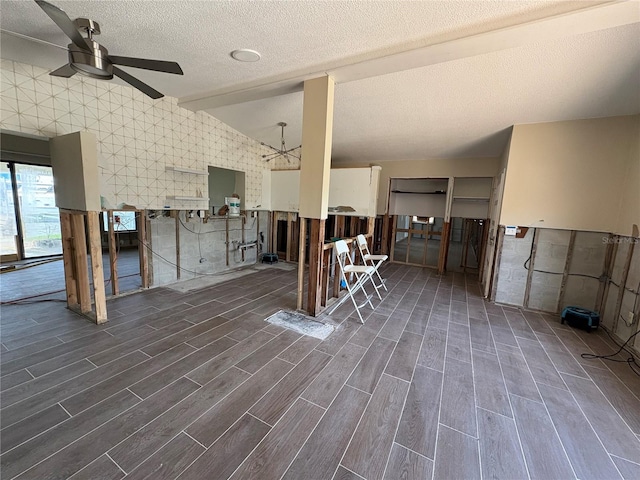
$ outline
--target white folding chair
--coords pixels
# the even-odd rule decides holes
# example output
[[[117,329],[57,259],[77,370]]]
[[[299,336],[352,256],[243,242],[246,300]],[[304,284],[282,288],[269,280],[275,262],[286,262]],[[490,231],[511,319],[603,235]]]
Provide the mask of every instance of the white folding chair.
[[[348,246],[344,240],[339,240],[334,243],[334,247],[341,273],[341,277],[334,280],[335,281],[341,281],[341,278],[345,278],[347,293],[329,312],[331,315],[349,296],[355,307],[361,323],[365,323],[359,309],[367,304],[374,308],[371,302],[372,295],[368,295],[363,285],[369,280],[373,283],[372,275],[375,271],[375,267],[363,265],[354,265],[351,258]],[[367,299],[359,306],[354,297],[354,296],[361,289]],[[353,285],[349,285],[348,275],[354,274],[356,280]]]
[[[364,265],[369,265],[375,267],[375,273],[380,281],[380,285],[376,285],[372,277],[372,283],[374,286],[379,297],[378,288],[383,287],[387,291],[384,279],[382,279],[378,270],[381,264],[388,259],[388,255],[383,255],[371,254],[368,247],[367,241],[364,235],[360,234],[357,237],[357,242],[361,257],[362,257]]]

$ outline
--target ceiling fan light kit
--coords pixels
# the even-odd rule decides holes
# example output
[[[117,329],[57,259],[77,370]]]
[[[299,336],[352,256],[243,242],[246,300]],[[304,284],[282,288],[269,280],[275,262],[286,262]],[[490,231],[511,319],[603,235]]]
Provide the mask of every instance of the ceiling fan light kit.
[[[43,0],[34,0],[42,9],[72,41],[68,46],[69,63],[51,72],[50,75],[68,78],[77,73],[97,79],[110,80],[115,75],[153,99],[162,98],[164,95],[131,75],[115,66],[120,65],[174,74],[184,75],[179,63],[166,61],[109,55],[108,50],[93,39],[93,35],[100,35],[100,25],[91,19],[81,18],[72,21],[63,10]],[[87,36],[83,37],[80,32],[85,32]]]
[[[270,161],[281,156],[286,158],[289,163],[291,163],[291,157],[301,161],[301,157],[300,153],[293,153],[297,150],[301,148],[301,145],[287,150],[284,137],[284,128],[288,124],[284,122],[280,122],[277,124],[281,129],[281,145],[279,149],[263,142],[260,142],[262,146],[264,146],[274,151],[268,154],[263,154],[262,157],[266,162]]]

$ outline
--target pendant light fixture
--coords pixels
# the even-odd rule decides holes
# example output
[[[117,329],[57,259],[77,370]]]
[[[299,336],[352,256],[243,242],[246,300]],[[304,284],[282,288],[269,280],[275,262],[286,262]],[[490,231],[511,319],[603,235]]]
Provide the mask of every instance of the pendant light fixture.
[[[270,161],[281,156],[286,158],[289,163],[291,163],[291,157],[299,160],[301,159],[300,152],[295,152],[301,148],[301,145],[287,150],[284,137],[284,128],[288,124],[284,122],[280,122],[277,124],[281,129],[281,143],[280,148],[274,147],[263,142],[260,144],[274,151],[268,154],[263,154],[262,157],[266,162]]]

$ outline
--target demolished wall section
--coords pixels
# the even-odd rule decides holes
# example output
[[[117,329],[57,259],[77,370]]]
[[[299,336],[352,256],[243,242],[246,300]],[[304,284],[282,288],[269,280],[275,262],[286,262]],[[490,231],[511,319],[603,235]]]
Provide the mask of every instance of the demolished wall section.
[[[500,247],[500,262],[497,268],[497,287],[494,300],[499,303],[552,313],[559,315],[566,306],[576,306],[599,312],[602,325],[612,332],[623,342],[639,330],[640,304],[640,250],[638,238],[613,235],[604,233],[536,228],[528,230],[523,237],[505,236]],[[631,344],[637,348],[640,344],[636,337]]]

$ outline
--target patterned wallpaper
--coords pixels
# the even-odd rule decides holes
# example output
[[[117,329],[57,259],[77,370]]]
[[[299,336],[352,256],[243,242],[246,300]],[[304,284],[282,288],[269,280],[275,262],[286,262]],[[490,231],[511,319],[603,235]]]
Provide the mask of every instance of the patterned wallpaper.
[[[0,65],[0,129],[50,137],[82,130],[93,132],[97,138],[99,168],[101,175],[101,194],[106,201],[105,207],[114,208],[123,203],[142,208],[158,209],[168,205],[173,209],[207,208],[207,201],[185,201],[167,200],[167,196],[208,196],[207,176],[165,171],[166,166],[176,166],[205,171],[209,165],[245,172],[245,195],[242,208],[251,208],[261,203],[262,193],[262,171],[272,169],[294,169],[300,166],[281,159],[266,163],[260,157],[268,151],[258,143],[204,112],[194,112],[178,107],[176,98],[166,97],[155,101],[133,88],[78,75],[68,79],[50,76],[47,70],[34,66],[3,60]]]

